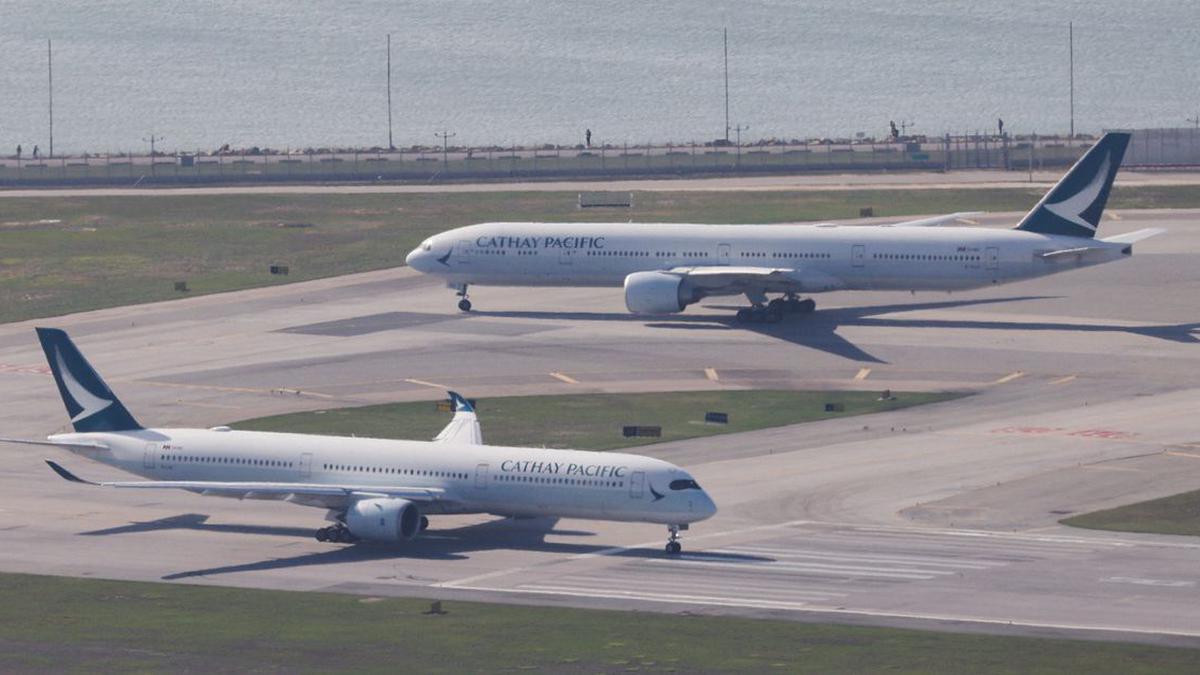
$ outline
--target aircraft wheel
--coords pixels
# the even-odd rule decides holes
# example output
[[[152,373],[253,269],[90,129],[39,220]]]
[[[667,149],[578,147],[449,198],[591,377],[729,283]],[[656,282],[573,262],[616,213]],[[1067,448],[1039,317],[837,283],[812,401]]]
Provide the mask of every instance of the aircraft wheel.
[[[753,311],[749,308],[742,308],[737,311],[736,316],[736,320],[740,323],[750,323],[753,319]]]
[[[424,531],[428,528],[429,524],[429,519],[425,516],[421,516],[420,520],[420,524],[419,531]]]
[[[815,309],[815,300],[808,298],[797,302],[797,311],[803,313],[812,313]]]
[[[464,312],[468,312],[472,309],[472,304],[469,300],[464,298],[465,299],[460,300],[458,304],[459,309]]]
[[[329,540],[329,535],[328,528],[320,528],[315,532],[315,537],[318,542],[325,542]]]
[[[766,323],[779,323],[782,319],[782,311],[778,308],[767,308],[763,314],[762,320]]]
[[[679,541],[672,541],[666,544],[665,549],[666,553],[672,555],[677,555],[681,553],[682,547]]]

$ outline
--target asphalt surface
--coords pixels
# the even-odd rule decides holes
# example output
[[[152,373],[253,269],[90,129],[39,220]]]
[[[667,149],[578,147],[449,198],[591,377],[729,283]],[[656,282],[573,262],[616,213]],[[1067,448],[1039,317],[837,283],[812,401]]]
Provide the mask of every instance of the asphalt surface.
[[[736,388],[844,388],[966,391],[973,395],[951,402],[882,414],[646,447],[643,451],[691,468],[722,510],[684,535],[685,555],[671,560],[660,554],[667,533],[658,526],[572,520],[515,522],[485,517],[435,517],[427,537],[399,548],[321,544],[311,538],[324,513],[287,504],[90,488],[61,481],[41,461],[49,456],[93,480],[124,475],[66,453],[8,444],[0,484],[0,570],[202,584],[681,611],[1200,645],[1200,541],[1191,538],[1095,532],[1057,525],[1066,516],[1200,487],[1200,390],[1196,384],[1200,322],[1200,211],[1127,211],[1106,221],[1103,236],[1154,225],[1170,232],[1138,244],[1132,260],[1028,282],[961,294],[841,293],[818,297],[818,312],[770,327],[740,328],[730,321],[737,299],[715,300],[677,316],[647,319],[626,315],[619,289],[472,289],[476,313],[460,315],[452,292],[407,268],[0,326],[0,435],[36,438],[66,427],[67,420],[31,328],[38,324],[65,327],[141,422],[158,426],[207,426],[278,412],[441,397],[444,385],[483,399],[479,414],[487,438],[487,397],[514,394]],[[982,225],[1012,221],[1010,214],[986,217]]]

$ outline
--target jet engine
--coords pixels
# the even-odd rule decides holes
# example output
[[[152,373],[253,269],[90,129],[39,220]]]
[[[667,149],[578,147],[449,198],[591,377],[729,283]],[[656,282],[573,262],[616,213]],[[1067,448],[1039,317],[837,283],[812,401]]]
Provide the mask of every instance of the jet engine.
[[[625,301],[628,311],[637,314],[655,314],[680,312],[689,304],[698,300],[685,285],[683,277],[677,275],[652,271],[634,272],[627,276],[624,281]]]
[[[422,516],[417,505],[408,500],[396,498],[372,498],[357,501],[346,511],[345,522],[348,530],[357,538],[366,540],[387,542],[410,541],[420,532]]]

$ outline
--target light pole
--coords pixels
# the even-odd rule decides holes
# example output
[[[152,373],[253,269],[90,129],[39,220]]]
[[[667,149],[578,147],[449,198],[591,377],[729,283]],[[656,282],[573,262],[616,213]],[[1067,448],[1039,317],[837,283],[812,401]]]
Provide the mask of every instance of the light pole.
[[[737,148],[736,161],[737,165],[740,166],[741,144],[740,135],[743,130],[749,130],[750,126],[746,125],[744,126],[740,124],[735,127],[736,137],[736,144]]]
[[[391,43],[390,32],[387,36],[387,95],[388,117],[388,137],[389,143],[388,145],[389,151],[394,151],[392,117],[391,58]]]
[[[1187,118],[1187,122],[1192,123],[1196,129],[1200,130],[1200,113],[1198,113],[1193,117]]]
[[[150,169],[152,176],[155,172],[155,143],[165,139],[161,136],[157,136],[152,133],[148,138],[143,138],[142,140],[149,143],[150,147]],[[130,160],[132,168],[132,157]]]
[[[443,163],[444,171],[448,172],[448,139],[456,136],[456,133],[448,133],[445,129],[439,133],[435,132],[435,136],[441,138],[443,143]]]

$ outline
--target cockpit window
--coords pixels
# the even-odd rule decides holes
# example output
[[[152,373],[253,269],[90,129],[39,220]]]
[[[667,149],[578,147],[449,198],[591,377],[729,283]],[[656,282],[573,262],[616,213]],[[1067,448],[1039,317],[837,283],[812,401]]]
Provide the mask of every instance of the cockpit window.
[[[672,490],[682,490],[693,489],[698,490],[701,488],[694,479],[680,479],[669,482],[669,488]]]
[[[432,248],[432,240],[428,239],[423,242],[420,246],[421,249],[425,251],[430,251]]]

